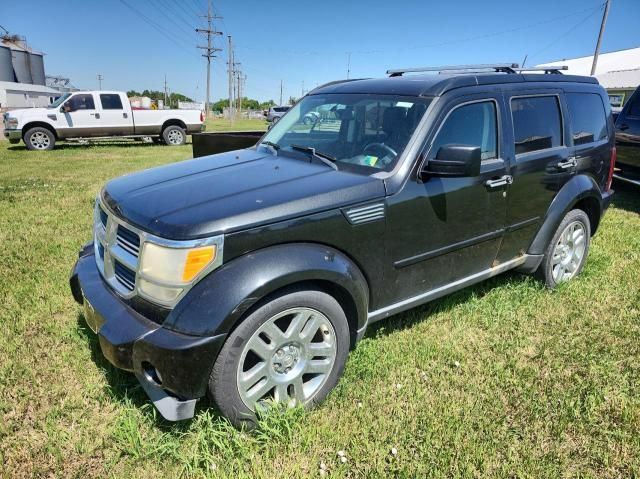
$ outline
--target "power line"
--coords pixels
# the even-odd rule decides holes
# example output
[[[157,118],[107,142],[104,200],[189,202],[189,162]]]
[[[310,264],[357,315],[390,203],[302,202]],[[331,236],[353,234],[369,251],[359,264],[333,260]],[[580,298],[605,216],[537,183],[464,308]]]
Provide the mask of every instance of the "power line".
[[[190,23],[183,18],[182,18],[180,9],[174,9],[175,4],[172,4],[170,1],[165,4],[165,0],[158,0],[158,6],[162,6],[162,7],[169,15],[165,14],[162,10],[158,9],[158,12],[162,14],[169,22],[179,28],[184,32],[185,32],[189,35],[193,34],[193,24]],[[182,25],[178,25],[175,21],[176,19],[186,26],[186,30]],[[153,4],[152,0],[148,1]]]
[[[178,39],[173,37],[171,33],[165,28],[147,16],[139,10],[128,3],[124,0],[120,0],[120,2],[143,19],[146,23],[152,27],[157,31],[164,36],[170,41],[180,48],[186,50],[191,48],[180,44]]]

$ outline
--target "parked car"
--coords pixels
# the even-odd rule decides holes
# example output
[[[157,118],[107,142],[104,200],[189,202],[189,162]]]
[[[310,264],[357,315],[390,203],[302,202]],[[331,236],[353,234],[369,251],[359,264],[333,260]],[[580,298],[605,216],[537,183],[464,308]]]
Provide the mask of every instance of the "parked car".
[[[253,147],[164,166],[112,180],[99,192],[95,203],[93,239],[81,249],[70,279],[73,296],[84,308],[86,323],[97,333],[104,356],[117,367],[134,373],[162,415],[171,421],[193,417],[195,402],[207,394],[235,425],[253,424],[257,412],[271,400],[313,407],[326,397],[341,375],[348,355],[373,323],[514,268],[538,276],[549,288],[575,278],[585,265],[590,243],[612,198],[611,182],[615,160],[614,131],[606,92],[593,78],[552,74],[519,74],[512,68],[496,66],[497,72],[406,76],[402,70],[387,78],[331,83],[309,93]],[[315,129],[302,126],[307,112],[331,109],[337,123]],[[380,112],[366,116],[373,106]]]
[[[266,116],[268,122],[275,123],[292,107],[289,106],[274,106],[269,109]]]
[[[640,86],[629,99],[622,110],[618,115],[615,121],[615,127],[616,143],[618,156],[617,169],[614,175],[616,179],[640,186]]]
[[[11,143],[18,144],[22,139],[29,150],[48,150],[53,149],[57,140],[114,137],[149,137],[169,145],[180,145],[185,143],[187,134],[204,131],[204,114],[199,110],[149,110],[133,109],[125,93],[112,91],[81,91],[83,92],[66,93],[46,108],[36,108],[12,110],[3,115],[5,135]]]

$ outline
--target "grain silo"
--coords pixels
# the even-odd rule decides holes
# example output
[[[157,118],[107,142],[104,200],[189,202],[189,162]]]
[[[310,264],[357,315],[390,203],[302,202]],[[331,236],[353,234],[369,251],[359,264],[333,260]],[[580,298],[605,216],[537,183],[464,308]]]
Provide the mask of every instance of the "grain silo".
[[[0,45],[0,81],[4,81],[11,82],[15,81],[14,71],[13,70],[11,50],[7,47]]]
[[[17,82],[22,83],[32,84],[33,82],[31,74],[30,59],[29,53],[25,50],[13,49],[11,50],[12,58],[12,62],[15,75]]]
[[[33,84],[40,85],[46,85],[45,76],[44,63],[43,59],[43,55],[39,53],[29,52],[29,63],[31,76]]]

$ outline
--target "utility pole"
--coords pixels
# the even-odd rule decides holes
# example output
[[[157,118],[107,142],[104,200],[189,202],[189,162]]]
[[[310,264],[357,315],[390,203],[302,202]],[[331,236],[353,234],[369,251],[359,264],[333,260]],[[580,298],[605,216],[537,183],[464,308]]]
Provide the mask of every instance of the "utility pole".
[[[351,56],[351,52],[348,52],[347,72],[347,77],[345,78],[349,79],[350,77],[350,70]]]
[[[205,109],[207,118],[209,117],[210,107],[210,89],[211,67],[211,59],[216,57],[215,53],[222,50],[221,49],[213,47],[213,37],[217,35],[222,35],[222,32],[216,31],[213,27],[212,22],[216,19],[221,19],[222,17],[212,15],[212,0],[208,0],[208,8],[207,15],[203,17],[207,19],[207,29],[201,29],[197,28],[194,30],[198,33],[203,33],[207,35],[207,46],[197,46],[201,49],[206,50],[206,53],[202,55],[207,59],[207,72],[206,95]]]
[[[280,99],[279,106],[282,106],[283,104],[283,80],[281,80],[280,87]]]
[[[232,39],[231,35],[228,35],[228,93],[229,97],[228,110],[230,121],[233,123],[235,115],[233,105],[233,63],[234,65],[233,56],[233,50]]]
[[[164,80],[164,100],[163,104],[166,108],[167,102],[167,80],[166,75],[165,73]]]
[[[606,0],[602,21],[600,28],[597,42],[594,54],[592,66],[591,71],[591,76],[595,75],[599,53],[602,39],[606,25],[607,20],[610,8],[611,0]]]
[[[305,95],[304,84],[304,80],[302,80],[301,93],[301,98]]]
[[[103,76],[100,74],[98,74],[97,77],[97,79],[99,83],[99,90],[102,90],[102,84]]]

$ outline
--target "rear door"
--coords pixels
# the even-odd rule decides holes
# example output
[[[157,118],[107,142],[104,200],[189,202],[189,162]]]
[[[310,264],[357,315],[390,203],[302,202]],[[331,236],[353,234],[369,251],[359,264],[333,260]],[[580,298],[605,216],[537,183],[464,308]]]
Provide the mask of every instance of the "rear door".
[[[133,134],[133,122],[128,110],[123,103],[122,96],[118,93],[105,93],[98,93],[101,110],[100,114],[101,128],[105,135],[128,135]]]
[[[575,173],[575,161],[572,155],[568,130],[565,126],[565,116],[566,108],[563,92],[559,90],[546,89],[537,91],[507,90],[504,100],[510,109],[509,125],[505,130],[509,161],[511,165],[512,182],[507,191],[507,212],[505,236],[497,260],[502,263],[525,253],[557,192]]]
[[[616,120],[615,129],[617,153],[617,163],[623,170],[626,165],[640,170],[640,87],[626,104],[623,110]]]

